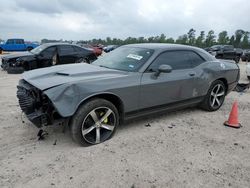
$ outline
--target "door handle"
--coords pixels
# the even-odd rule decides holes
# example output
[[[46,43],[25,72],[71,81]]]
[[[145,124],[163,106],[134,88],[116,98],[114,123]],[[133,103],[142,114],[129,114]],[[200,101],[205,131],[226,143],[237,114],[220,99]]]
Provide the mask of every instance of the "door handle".
[[[192,72],[188,74],[191,76],[195,76],[195,74],[196,73]]]

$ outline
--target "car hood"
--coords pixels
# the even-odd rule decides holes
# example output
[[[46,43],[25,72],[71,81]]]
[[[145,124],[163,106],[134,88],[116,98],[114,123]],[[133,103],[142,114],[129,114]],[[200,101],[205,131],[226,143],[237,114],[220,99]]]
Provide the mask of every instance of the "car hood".
[[[30,52],[17,52],[19,53],[15,53],[8,55],[6,55],[2,58],[5,59],[15,59],[21,57],[31,56],[35,55]]]
[[[110,69],[89,64],[81,63],[80,64],[76,64],[60,65],[47,68],[38,69],[31,71],[26,72],[22,75],[24,80],[41,90],[45,90],[56,86],[68,83],[72,83],[81,81],[82,82],[91,82],[95,81],[100,82],[100,80],[102,81],[106,79],[116,79],[120,77],[126,77],[128,74],[128,72],[121,71]]]

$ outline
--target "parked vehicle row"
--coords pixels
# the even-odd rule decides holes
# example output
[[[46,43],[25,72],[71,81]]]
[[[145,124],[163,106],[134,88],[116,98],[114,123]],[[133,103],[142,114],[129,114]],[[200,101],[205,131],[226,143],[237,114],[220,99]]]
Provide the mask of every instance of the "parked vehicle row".
[[[2,59],[2,63],[1,67],[9,73],[21,73],[25,71],[57,65],[75,63],[82,63],[80,62],[90,63],[95,60],[96,60],[96,56],[93,50],[85,48],[80,47],[76,45],[74,45],[63,43],[48,43],[39,46],[36,48],[28,52],[23,52],[5,56]]]
[[[215,45],[209,48],[207,48],[207,51],[218,59],[226,59],[233,60],[237,63],[239,62],[241,57],[243,53],[243,50],[241,49],[236,49],[231,45]]]
[[[30,51],[40,45],[37,44],[35,43],[28,43],[23,40],[25,39],[8,39],[5,44],[0,44],[0,55],[2,51]]]
[[[120,124],[129,119],[141,116],[145,116],[170,110],[193,106],[199,106],[208,111],[215,111],[219,109],[223,103],[226,95],[235,88],[239,79],[239,68],[237,64],[232,61],[218,60],[204,50],[197,48],[188,46],[168,44],[135,44],[122,46],[111,52],[102,56],[92,63],[88,64],[84,63],[55,66],[26,72],[23,76],[18,85],[17,95],[20,107],[30,121],[39,128],[59,122],[70,126],[72,137],[76,142],[82,145],[89,145],[101,143],[111,138]]]
[[[249,62],[250,60],[250,49],[245,49],[247,50],[243,50],[243,53],[241,57],[242,61],[244,61]]]

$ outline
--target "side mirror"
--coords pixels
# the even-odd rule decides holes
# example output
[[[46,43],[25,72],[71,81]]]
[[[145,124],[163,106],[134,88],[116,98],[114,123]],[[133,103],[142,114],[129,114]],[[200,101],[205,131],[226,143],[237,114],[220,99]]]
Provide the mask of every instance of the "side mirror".
[[[162,64],[164,65],[160,65],[158,69],[155,73],[155,75],[157,78],[160,74],[161,73],[168,73],[172,72],[172,67],[170,65]]]

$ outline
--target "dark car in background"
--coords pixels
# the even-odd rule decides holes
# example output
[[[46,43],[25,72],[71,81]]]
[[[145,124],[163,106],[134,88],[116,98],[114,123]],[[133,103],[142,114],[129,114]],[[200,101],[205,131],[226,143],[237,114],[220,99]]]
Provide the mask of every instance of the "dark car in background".
[[[55,65],[75,63],[82,63],[80,62],[90,63],[96,59],[95,53],[91,50],[75,45],[68,44],[64,43],[46,43],[28,52],[19,53],[5,56],[2,59],[2,63],[1,67],[9,73],[21,73],[24,71],[32,70],[34,69],[47,67]]]
[[[242,49],[236,49],[231,45],[215,45],[213,46],[209,48],[208,47],[208,52],[214,56],[218,59],[223,59],[234,60],[237,64],[240,60],[241,56],[243,52]]]
[[[103,51],[107,53],[111,51],[112,51],[118,47],[118,45],[109,45],[105,47],[104,46]]]
[[[244,50],[243,51],[243,55],[242,53],[241,60],[244,61],[249,62],[250,60],[250,49],[246,49]]]
[[[29,120],[39,128],[43,126],[51,125],[56,122],[69,123],[73,139],[80,144],[98,144],[112,137],[118,125],[126,120],[140,116],[147,116],[153,113],[159,113],[164,111],[193,106],[197,105],[208,111],[214,111],[219,109],[223,103],[226,95],[237,85],[239,78],[239,66],[232,61],[228,61],[218,60],[204,50],[190,46],[167,44],[134,44],[120,47],[113,51],[99,58],[91,64],[77,64],[56,66],[39,70],[29,71],[23,74],[23,79],[20,80],[18,87],[17,95],[21,109],[25,113]]]
[[[94,52],[96,56],[100,56],[101,55],[103,50],[102,47],[101,47],[97,45],[84,44],[80,45],[80,46],[85,48],[92,49]]]

